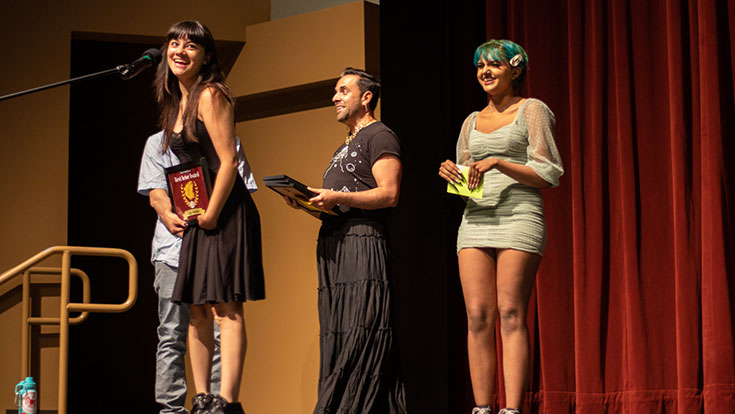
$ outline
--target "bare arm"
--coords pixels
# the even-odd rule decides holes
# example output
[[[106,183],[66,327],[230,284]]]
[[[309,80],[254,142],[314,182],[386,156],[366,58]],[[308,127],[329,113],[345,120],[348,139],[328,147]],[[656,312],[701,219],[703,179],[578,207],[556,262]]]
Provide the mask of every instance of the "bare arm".
[[[181,238],[186,227],[186,222],[180,219],[172,210],[170,199],[166,191],[162,189],[151,189],[149,192],[149,198],[150,204],[154,209],[168,230],[173,234]]]
[[[385,154],[376,160],[372,168],[372,173],[376,181],[377,187],[369,190],[356,192],[341,192],[324,189],[308,188],[319,194],[308,201],[320,208],[328,210],[338,204],[344,206],[371,210],[392,207],[396,206],[399,198],[402,169],[402,164],[397,156],[390,154]]]
[[[469,135],[474,121],[477,116],[478,112],[472,112],[464,121],[457,141],[456,152],[456,165],[454,161],[448,159],[440,164],[439,176],[448,182],[454,184],[458,184],[464,181],[464,177],[457,165],[457,164],[465,166],[469,165],[471,161],[471,158],[469,150]]]
[[[199,114],[206,127],[220,161],[220,167],[215,180],[207,211],[198,217],[200,227],[207,229],[215,228],[220,213],[233,187],[237,174],[238,161],[235,142],[234,110],[224,96],[210,88],[202,92],[199,103]]]

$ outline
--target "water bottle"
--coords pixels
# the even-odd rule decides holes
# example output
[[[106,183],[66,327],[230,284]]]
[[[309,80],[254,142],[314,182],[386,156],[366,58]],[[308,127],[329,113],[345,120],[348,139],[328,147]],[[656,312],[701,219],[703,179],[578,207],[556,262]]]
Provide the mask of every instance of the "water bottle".
[[[21,414],[35,414],[37,411],[37,403],[36,384],[32,377],[26,377],[25,380],[16,385],[15,392],[16,396],[15,401],[19,408],[18,413]]]

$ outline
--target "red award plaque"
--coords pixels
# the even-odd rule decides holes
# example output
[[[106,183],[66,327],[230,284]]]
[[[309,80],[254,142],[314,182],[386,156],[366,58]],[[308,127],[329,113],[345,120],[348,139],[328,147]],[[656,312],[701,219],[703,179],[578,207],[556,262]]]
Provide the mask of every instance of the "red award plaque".
[[[208,206],[210,189],[208,171],[206,167],[206,162],[203,157],[199,162],[189,162],[165,169],[173,211],[183,220],[188,221],[196,221],[197,217],[205,212]]]

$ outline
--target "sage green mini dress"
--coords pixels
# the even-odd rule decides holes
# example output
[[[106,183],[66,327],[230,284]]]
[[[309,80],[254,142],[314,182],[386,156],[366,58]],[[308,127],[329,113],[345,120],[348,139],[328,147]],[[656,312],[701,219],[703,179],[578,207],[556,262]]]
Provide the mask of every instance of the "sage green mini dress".
[[[457,250],[474,247],[508,248],[542,255],[546,244],[546,233],[542,198],[539,189],[524,185],[494,168],[484,174],[483,198],[479,199],[469,197],[458,233]],[[554,187],[559,184],[559,178],[563,173],[563,165],[554,141],[554,114],[542,101],[529,98],[522,103],[513,122],[488,134],[477,131],[475,125],[478,112],[473,112],[464,121],[457,145],[457,164],[464,165],[492,157],[531,167],[536,174]]]

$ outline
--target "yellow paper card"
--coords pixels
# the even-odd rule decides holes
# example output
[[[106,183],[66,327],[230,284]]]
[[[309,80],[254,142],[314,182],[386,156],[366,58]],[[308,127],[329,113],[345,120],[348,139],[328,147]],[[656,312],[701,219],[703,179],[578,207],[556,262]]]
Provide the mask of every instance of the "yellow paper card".
[[[483,192],[484,174],[481,176],[479,184],[475,189],[470,190],[467,183],[468,181],[468,173],[469,167],[467,166],[457,165],[461,171],[464,178],[463,182],[457,184],[449,183],[447,185],[447,192],[453,194],[457,194],[463,196],[475,198],[482,198]]]

